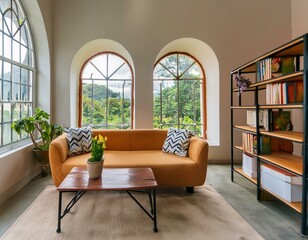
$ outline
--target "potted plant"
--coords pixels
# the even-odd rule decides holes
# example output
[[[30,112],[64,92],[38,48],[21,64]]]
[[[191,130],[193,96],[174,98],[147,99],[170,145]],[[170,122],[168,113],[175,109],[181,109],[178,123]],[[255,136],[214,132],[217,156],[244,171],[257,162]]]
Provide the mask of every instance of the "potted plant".
[[[103,156],[104,154],[104,150],[106,147],[107,137],[104,137],[99,134],[99,135],[92,138],[91,155],[91,159],[90,157],[87,161],[87,167],[90,180],[91,179],[96,179],[100,177],[102,172],[104,160]]]
[[[19,134],[23,131],[28,133],[35,147],[34,149],[33,149],[39,161],[42,165],[43,169],[42,170],[42,176],[47,176],[49,173],[49,155],[48,153],[50,144],[53,139],[57,137],[63,133],[63,126],[56,124],[52,124],[48,121],[50,116],[47,112],[44,111],[36,107],[34,116],[23,118],[14,122],[11,127]],[[36,141],[36,136],[39,138]]]

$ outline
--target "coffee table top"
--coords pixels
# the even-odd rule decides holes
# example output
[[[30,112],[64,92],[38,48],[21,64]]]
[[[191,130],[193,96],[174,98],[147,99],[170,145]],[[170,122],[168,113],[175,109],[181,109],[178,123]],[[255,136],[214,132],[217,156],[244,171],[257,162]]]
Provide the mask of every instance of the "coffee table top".
[[[71,171],[66,177],[57,189],[59,191],[92,191],[103,190],[132,190],[150,188],[155,188],[158,186],[151,168],[103,168],[103,172],[101,177],[97,179],[89,179],[88,172],[86,167],[74,167]]]

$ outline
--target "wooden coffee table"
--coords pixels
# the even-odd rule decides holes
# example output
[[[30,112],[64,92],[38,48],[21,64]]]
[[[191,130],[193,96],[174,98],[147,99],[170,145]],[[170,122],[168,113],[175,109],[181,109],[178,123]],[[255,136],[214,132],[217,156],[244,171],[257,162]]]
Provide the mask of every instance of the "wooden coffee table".
[[[61,220],[87,191],[117,190],[116,191],[122,190],[126,191],[129,195],[148,216],[153,220],[154,224],[153,232],[157,232],[156,199],[156,191],[157,183],[151,168],[104,168],[103,170],[102,177],[94,180],[93,179],[89,179],[87,169],[84,167],[74,167],[57,189],[59,193],[58,218],[58,222],[57,233],[61,232]],[[132,194],[130,191],[142,191],[147,193],[149,198],[151,210],[150,211],[146,210],[136,198]],[[62,213],[62,194],[65,192],[75,192],[75,194]]]

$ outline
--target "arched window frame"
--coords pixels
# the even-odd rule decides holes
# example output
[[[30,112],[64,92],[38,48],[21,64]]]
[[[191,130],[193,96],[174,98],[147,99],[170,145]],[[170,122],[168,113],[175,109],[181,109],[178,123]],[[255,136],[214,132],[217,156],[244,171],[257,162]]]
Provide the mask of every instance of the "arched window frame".
[[[4,152],[22,145],[29,141],[29,136],[25,133],[18,135],[11,127],[12,123],[24,117],[32,116],[34,107],[35,91],[35,79],[36,75],[35,58],[35,54],[31,31],[27,16],[20,1],[18,0],[8,0],[0,2],[0,153]]]
[[[134,74],[133,69],[128,60],[120,54],[116,52],[110,51],[102,51],[92,56],[84,62],[84,63],[81,68],[81,70],[79,76],[79,104],[78,110],[79,108],[78,121],[78,125],[80,128],[83,124],[82,122],[83,110],[83,99],[82,101],[83,93],[83,83],[82,74],[87,64],[94,58],[100,55],[107,54],[112,54],[120,58],[126,63],[130,70],[131,74],[131,97],[130,116],[130,128],[134,128]],[[104,127],[108,128],[108,125]]]
[[[206,112],[206,77],[205,72],[201,64],[195,57],[190,54],[186,52],[173,51],[166,54],[161,57],[155,62],[154,67],[153,74],[154,72],[156,67],[161,61],[169,56],[174,55],[183,55],[188,57],[192,59],[197,66],[202,76],[199,80],[201,81],[200,93],[201,95],[200,104],[201,104],[200,108],[201,114],[202,128],[202,132],[201,130],[202,137],[206,138],[207,125]],[[167,80],[180,80],[181,75],[176,74],[178,75],[173,79],[164,79]],[[162,79],[154,79],[154,77],[153,76],[153,81],[162,81]],[[180,128],[180,124],[178,122],[178,128]],[[161,129],[164,126],[160,126]]]

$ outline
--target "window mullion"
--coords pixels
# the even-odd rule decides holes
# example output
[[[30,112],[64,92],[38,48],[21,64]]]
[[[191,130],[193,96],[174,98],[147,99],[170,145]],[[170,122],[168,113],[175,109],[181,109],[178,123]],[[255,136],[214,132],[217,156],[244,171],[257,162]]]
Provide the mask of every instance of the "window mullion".
[[[179,94],[180,88],[179,83],[181,83],[177,80],[176,79],[177,87],[177,92],[176,90],[177,94],[177,123],[179,130],[180,128],[180,98]]]
[[[160,85],[160,127],[162,130],[163,126],[163,109],[162,111],[163,98],[162,93],[163,95],[162,88],[163,82],[161,82]]]

